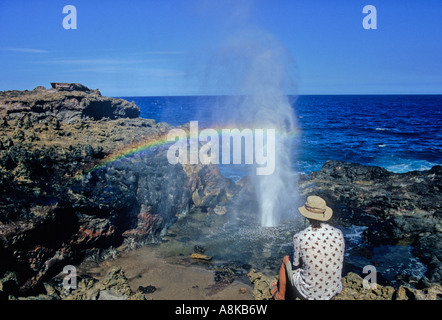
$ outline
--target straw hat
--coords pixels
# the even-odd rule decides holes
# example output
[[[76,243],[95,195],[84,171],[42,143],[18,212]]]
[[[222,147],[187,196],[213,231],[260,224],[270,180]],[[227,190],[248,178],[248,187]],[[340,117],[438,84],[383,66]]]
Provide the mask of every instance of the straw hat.
[[[306,201],[304,206],[297,208],[303,216],[307,218],[316,220],[321,221],[327,221],[332,217],[333,211],[330,207],[326,206],[325,200],[318,196],[309,196]]]

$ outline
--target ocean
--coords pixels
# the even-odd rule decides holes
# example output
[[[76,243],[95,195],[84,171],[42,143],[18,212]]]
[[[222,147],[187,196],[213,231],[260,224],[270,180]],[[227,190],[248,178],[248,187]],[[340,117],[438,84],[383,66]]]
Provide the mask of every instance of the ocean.
[[[292,158],[292,166],[296,172],[307,173],[319,170],[327,160],[339,160],[383,167],[390,171],[400,173],[416,170],[429,170],[432,166],[442,164],[442,95],[303,95],[298,97],[290,97],[291,103],[299,132],[293,142],[295,146]],[[200,127],[210,127],[214,119],[215,109],[223,106],[223,100],[227,101],[228,97],[202,96],[189,96],[185,97],[122,97],[127,100],[136,102],[141,111],[141,117],[153,119],[159,122],[163,121],[175,125],[180,125],[190,121],[198,121]],[[224,167],[220,169],[225,175],[236,180],[243,175],[241,169]]]

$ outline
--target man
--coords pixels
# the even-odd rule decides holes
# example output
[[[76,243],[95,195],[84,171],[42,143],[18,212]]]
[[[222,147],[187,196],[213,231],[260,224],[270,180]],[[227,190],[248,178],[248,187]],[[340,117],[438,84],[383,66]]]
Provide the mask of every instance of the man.
[[[293,239],[294,243],[294,252],[293,265],[296,269],[292,270],[292,265],[288,256],[285,256],[279,272],[279,282],[274,282],[271,286],[271,293],[278,300],[284,300],[286,297],[286,293],[293,294],[301,299],[316,300],[328,300],[338,293],[342,290],[341,276],[343,264],[343,260],[345,245],[343,235],[341,231],[325,223],[332,217],[333,212],[323,199],[317,196],[309,196],[306,201],[305,205],[299,208],[300,213],[310,221],[309,227],[295,234]]]

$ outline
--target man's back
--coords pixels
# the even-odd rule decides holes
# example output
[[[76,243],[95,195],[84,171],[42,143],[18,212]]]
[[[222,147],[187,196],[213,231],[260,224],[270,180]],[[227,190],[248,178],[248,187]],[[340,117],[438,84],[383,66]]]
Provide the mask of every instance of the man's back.
[[[300,267],[295,272],[293,276],[294,283],[298,291],[307,299],[329,299],[342,290],[341,276],[342,272],[344,251],[345,247],[343,235],[341,231],[325,223],[321,223],[319,228],[315,229],[311,226],[301,231],[294,236],[294,259],[293,263],[295,267]]]

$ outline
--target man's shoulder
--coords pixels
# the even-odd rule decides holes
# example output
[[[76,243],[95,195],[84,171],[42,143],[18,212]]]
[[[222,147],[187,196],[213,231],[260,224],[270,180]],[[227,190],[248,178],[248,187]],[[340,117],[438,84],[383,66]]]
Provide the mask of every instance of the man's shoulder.
[[[324,224],[324,225],[326,229],[327,230],[332,233],[339,234],[340,236],[344,236],[343,235],[342,231],[338,228],[330,225],[328,224]]]
[[[328,231],[326,232],[332,233],[341,237],[343,237],[343,234],[341,230],[328,224],[324,223],[323,223],[319,229],[315,230],[313,230],[310,226],[302,230],[297,232],[294,236],[294,239],[298,239],[306,237],[310,235],[321,234],[321,232]]]
[[[328,224],[324,224],[328,229],[334,231],[332,232],[342,233],[342,231],[338,228]]]
[[[305,237],[309,234],[311,233],[311,229],[312,228],[308,227],[304,229],[299,231],[294,235],[294,239],[297,239]]]
[[[346,241],[344,239],[344,237],[343,232],[339,229],[330,225],[327,225],[327,228],[329,233],[332,237],[333,238],[339,241],[339,243]]]

